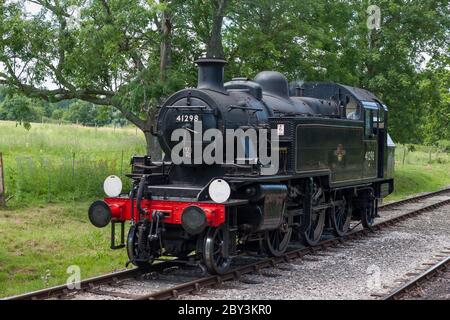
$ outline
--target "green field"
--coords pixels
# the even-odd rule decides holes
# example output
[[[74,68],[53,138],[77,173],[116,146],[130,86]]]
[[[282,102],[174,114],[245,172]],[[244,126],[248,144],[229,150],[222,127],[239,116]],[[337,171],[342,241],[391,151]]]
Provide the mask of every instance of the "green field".
[[[10,199],[7,206],[15,208],[32,204],[52,203],[64,201],[80,201],[102,196],[102,183],[105,177],[111,174],[122,176],[127,172],[130,158],[134,154],[143,154],[145,150],[145,139],[141,133],[133,128],[119,129],[105,127],[101,128],[91,128],[72,125],[32,124],[32,128],[28,131],[12,122],[2,122],[0,124],[0,150],[3,154],[6,192],[6,197]]]
[[[434,191],[450,185],[450,154],[433,147],[418,146],[414,146],[416,150],[413,152],[408,152],[406,146],[398,145],[396,148],[396,156],[394,189],[394,193],[387,198],[388,201],[400,199],[412,194],[424,192]]]
[[[127,258],[125,250],[115,251],[109,249],[109,242],[110,228],[97,229],[88,222],[87,215],[88,201],[74,204],[51,204],[44,207],[33,207],[8,211],[0,211],[0,297],[26,292],[64,283],[68,277],[67,268],[74,265],[80,268],[82,278],[88,277],[124,268]]]
[[[127,259],[124,251],[113,251],[109,249],[109,228],[97,229],[88,222],[87,209],[92,200],[103,197],[103,179],[112,173],[121,176],[129,170],[130,155],[143,153],[145,149],[145,140],[141,132],[131,128],[90,128],[72,125],[32,124],[32,128],[28,131],[12,122],[2,122],[0,124],[0,150],[3,154],[6,193],[8,209],[0,212],[0,297],[63,283],[68,276],[66,272],[68,266],[75,265],[80,266],[82,278],[122,268]]]
[[[12,197],[8,202],[9,209],[0,211],[0,296],[6,296],[66,282],[68,275],[65,270],[72,265],[79,266],[83,278],[123,268],[127,259],[125,251],[113,251],[109,249],[109,228],[97,229],[88,222],[87,209],[91,201],[102,196],[102,182],[108,174],[120,175],[127,172],[130,156],[135,153],[143,154],[145,148],[143,136],[132,128],[125,129],[101,128],[33,124],[30,132],[12,122],[0,122],[0,150],[4,155],[7,196]],[[415,152],[404,153],[402,145],[397,147],[395,193],[387,200],[394,200],[414,193],[436,190],[450,184],[450,156],[435,149],[417,146]]]

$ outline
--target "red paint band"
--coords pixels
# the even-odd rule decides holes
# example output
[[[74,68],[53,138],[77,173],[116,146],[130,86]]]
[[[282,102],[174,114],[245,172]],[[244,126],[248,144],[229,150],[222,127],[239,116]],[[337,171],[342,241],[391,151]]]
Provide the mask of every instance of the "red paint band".
[[[198,206],[204,210],[209,226],[216,227],[222,224],[225,220],[225,205],[221,204],[200,202],[186,202],[163,200],[144,200],[141,201],[141,207],[150,214],[144,217],[151,220],[151,215],[155,210],[164,212],[166,216],[164,219],[164,223],[175,224],[181,224],[181,217],[185,208],[191,206]],[[131,202],[129,198],[106,198],[103,200],[107,203],[111,210],[113,220],[118,221],[124,221],[131,220]],[[139,215],[136,205],[136,200],[134,200],[134,218],[137,223]]]

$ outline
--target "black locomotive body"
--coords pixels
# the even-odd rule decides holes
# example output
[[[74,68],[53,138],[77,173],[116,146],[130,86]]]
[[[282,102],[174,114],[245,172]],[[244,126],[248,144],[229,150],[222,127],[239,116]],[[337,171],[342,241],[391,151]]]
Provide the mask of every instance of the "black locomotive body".
[[[393,166],[394,146],[387,133],[388,108],[371,93],[362,89],[331,83],[289,83],[282,74],[270,71],[262,72],[252,81],[245,78],[236,78],[224,84],[223,77],[224,60],[200,59],[198,87],[182,90],[169,97],[160,109],[155,133],[165,154],[162,161],[155,161],[148,156],[132,158],[132,186],[129,194],[106,198],[93,204],[89,211],[89,216],[94,225],[101,227],[112,221],[113,230],[117,223],[122,224],[122,240],[118,247],[112,235],[112,248],[127,246],[130,262],[144,269],[161,256],[174,256],[183,260],[198,261],[212,273],[222,273],[230,268],[232,257],[241,252],[250,251],[276,256],[282,254],[292,241],[301,241],[307,245],[317,245],[325,232],[341,236],[349,232],[350,221],[360,221],[364,227],[371,228],[377,215],[378,201],[393,191]],[[252,145],[248,136],[236,136],[230,141],[241,146],[242,155],[228,149],[232,145],[205,137],[213,130],[226,138],[232,130],[245,133],[252,128],[258,137],[264,131],[269,142],[265,150]],[[210,144],[220,144],[228,158],[223,162],[206,163],[202,157]],[[278,159],[277,163],[261,163],[260,158],[263,151]],[[125,244],[123,233],[123,225],[129,219],[132,224]],[[176,164],[173,158],[175,154],[186,161]],[[177,129],[182,129],[183,135],[173,136]]]

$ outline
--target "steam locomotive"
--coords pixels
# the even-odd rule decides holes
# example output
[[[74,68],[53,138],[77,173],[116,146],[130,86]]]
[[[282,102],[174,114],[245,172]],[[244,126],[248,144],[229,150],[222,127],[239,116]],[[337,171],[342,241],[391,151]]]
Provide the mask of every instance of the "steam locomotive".
[[[157,161],[148,156],[134,156],[131,161],[131,188],[128,194],[121,193],[122,183],[117,176],[108,177],[104,184],[107,197],[92,204],[89,209],[89,219],[95,227],[104,227],[111,223],[111,249],[126,248],[130,262],[143,270],[148,270],[153,262],[163,256],[171,256],[183,261],[197,262],[212,274],[220,274],[229,270],[233,256],[249,251],[271,256],[278,256],[284,253],[292,241],[300,241],[309,246],[317,245],[325,233],[342,236],[349,232],[351,221],[360,222],[365,228],[371,228],[378,213],[378,201],[393,192],[394,145],[387,132],[388,110],[381,100],[367,90],[334,83],[300,82],[289,83],[283,74],[272,71],[261,72],[254,79],[236,78],[224,84],[224,60],[204,58],[196,61],[198,68],[198,87],[181,90],[169,97],[160,108],[154,133],[164,153],[163,160]],[[125,241],[125,221],[130,221],[131,225]],[[116,225],[120,225],[120,240],[116,239]],[[225,161],[219,161],[222,154],[226,154]]]

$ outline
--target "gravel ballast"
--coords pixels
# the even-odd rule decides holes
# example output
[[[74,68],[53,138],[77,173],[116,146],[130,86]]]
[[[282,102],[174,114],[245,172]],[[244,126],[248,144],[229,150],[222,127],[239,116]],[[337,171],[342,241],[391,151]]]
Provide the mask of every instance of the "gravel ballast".
[[[445,206],[401,223],[358,241],[352,241],[343,246],[319,253],[306,259],[284,264],[281,268],[267,269],[264,275],[252,275],[246,276],[240,281],[225,283],[221,289],[207,290],[199,295],[181,297],[185,299],[346,299],[378,299],[389,290],[398,286],[404,281],[407,274],[415,271],[436,254],[450,246],[450,206]],[[435,202],[450,198],[446,195],[424,200],[420,204],[409,204],[396,209],[383,212],[380,221]]]
[[[206,289],[195,295],[182,296],[178,299],[203,299],[207,300],[222,299],[244,300],[261,299],[377,299],[402,283],[408,273],[414,272],[432,257],[450,246],[450,206],[445,206],[431,212],[427,212],[382,231],[367,236],[359,240],[353,240],[334,248],[271,268],[261,270],[259,274],[244,275],[239,281],[226,282],[218,288]],[[105,293],[86,292],[76,295],[75,299],[124,299],[128,293],[130,298],[169,288],[201,276],[199,268],[195,268],[189,271],[180,269],[171,271],[163,275],[147,275],[141,279],[126,280],[114,286],[102,286],[97,289]],[[450,198],[448,194],[423,200],[419,203],[411,203],[380,212],[381,216],[377,221],[383,221],[413,210]],[[114,296],[107,296],[107,292],[116,292]],[[250,260],[255,258],[247,257],[240,260]]]

